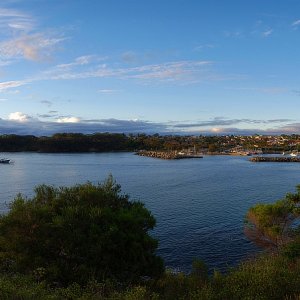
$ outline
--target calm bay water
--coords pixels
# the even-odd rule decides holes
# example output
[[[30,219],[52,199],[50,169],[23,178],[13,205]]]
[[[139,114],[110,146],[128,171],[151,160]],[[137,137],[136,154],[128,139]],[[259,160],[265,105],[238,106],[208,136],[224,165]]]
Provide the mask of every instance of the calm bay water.
[[[250,163],[247,157],[213,156],[207,156],[202,159],[193,159],[168,161],[136,156],[131,153],[71,154],[8,153],[7,153],[0,156],[8,157],[16,162],[11,165],[0,165],[0,208],[2,212],[7,211],[7,205],[18,192],[29,196],[33,194],[33,190],[36,185],[44,183],[60,186],[90,181],[96,183],[104,180],[110,172],[122,186],[123,192],[130,194],[132,199],[141,200],[150,209],[157,219],[157,225],[152,234],[159,239],[160,243],[158,252],[164,259],[167,267],[189,272],[193,258],[201,258],[212,268],[218,268],[223,270],[250,256],[258,250],[243,234],[243,225],[244,217],[249,207],[259,202],[271,202],[283,197],[288,192],[294,192],[296,185],[300,183],[300,163]]]

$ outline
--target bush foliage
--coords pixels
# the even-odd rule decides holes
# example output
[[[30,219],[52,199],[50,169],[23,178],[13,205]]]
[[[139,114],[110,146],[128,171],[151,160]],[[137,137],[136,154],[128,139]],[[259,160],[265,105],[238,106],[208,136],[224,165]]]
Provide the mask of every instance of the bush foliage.
[[[34,197],[27,199],[20,195],[11,203],[9,213],[0,217],[0,265],[2,270],[18,272],[35,276],[39,280],[44,280],[61,284],[66,284],[74,282],[84,283],[92,279],[102,280],[111,279],[121,282],[135,282],[143,276],[158,276],[163,270],[163,264],[161,259],[154,254],[158,244],[148,233],[155,225],[155,219],[142,203],[130,201],[128,196],[120,194],[120,187],[110,176],[103,184],[95,185],[88,183],[71,187],[56,188],[51,186],[41,185],[36,188]]]
[[[277,201],[271,204],[262,204],[260,203],[249,209],[246,218],[246,233],[249,238],[261,246],[271,248],[280,248],[295,239],[295,238],[299,233],[300,207],[300,184],[297,188],[296,193],[288,193],[285,198]]]

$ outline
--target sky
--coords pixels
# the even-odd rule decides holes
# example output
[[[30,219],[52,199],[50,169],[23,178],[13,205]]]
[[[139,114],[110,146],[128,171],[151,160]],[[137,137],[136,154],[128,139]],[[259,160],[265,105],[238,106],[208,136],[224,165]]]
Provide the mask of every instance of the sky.
[[[182,134],[285,134],[300,133],[300,0],[105,0],[0,0],[0,134],[22,134],[49,135],[59,132],[76,132],[89,133],[100,132]]]

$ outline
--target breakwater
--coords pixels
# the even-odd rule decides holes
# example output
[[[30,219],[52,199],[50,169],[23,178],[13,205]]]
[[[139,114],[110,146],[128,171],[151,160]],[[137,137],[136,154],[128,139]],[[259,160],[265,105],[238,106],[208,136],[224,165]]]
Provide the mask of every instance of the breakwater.
[[[281,156],[283,157],[275,156],[277,157],[260,156],[254,156],[256,157],[251,157],[249,160],[252,162],[300,162],[300,157],[289,157]]]
[[[136,155],[162,159],[178,159],[197,158],[203,158],[203,156],[199,154],[180,154],[176,151],[145,151],[144,150],[136,152]]]

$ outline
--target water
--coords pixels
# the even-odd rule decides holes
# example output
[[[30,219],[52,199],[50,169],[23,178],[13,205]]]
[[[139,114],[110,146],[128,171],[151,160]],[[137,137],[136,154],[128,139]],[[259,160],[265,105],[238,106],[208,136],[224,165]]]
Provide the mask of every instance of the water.
[[[90,181],[96,183],[104,180],[110,172],[122,186],[123,192],[130,194],[131,198],[143,201],[157,219],[157,225],[152,234],[160,240],[158,252],[164,259],[167,266],[176,270],[189,271],[194,258],[203,259],[211,269],[216,268],[223,270],[249,257],[258,250],[255,245],[248,241],[243,232],[243,225],[244,217],[249,207],[259,202],[271,202],[283,197],[288,192],[294,192],[296,185],[300,183],[300,163],[250,163],[247,157],[215,156],[207,156],[202,159],[193,159],[168,161],[136,156],[131,153],[74,154],[8,153],[3,155],[15,161],[14,165],[0,165],[0,208],[2,212],[7,211],[7,205],[18,192],[29,196],[33,194],[33,189],[36,185],[44,183],[61,186]]]

